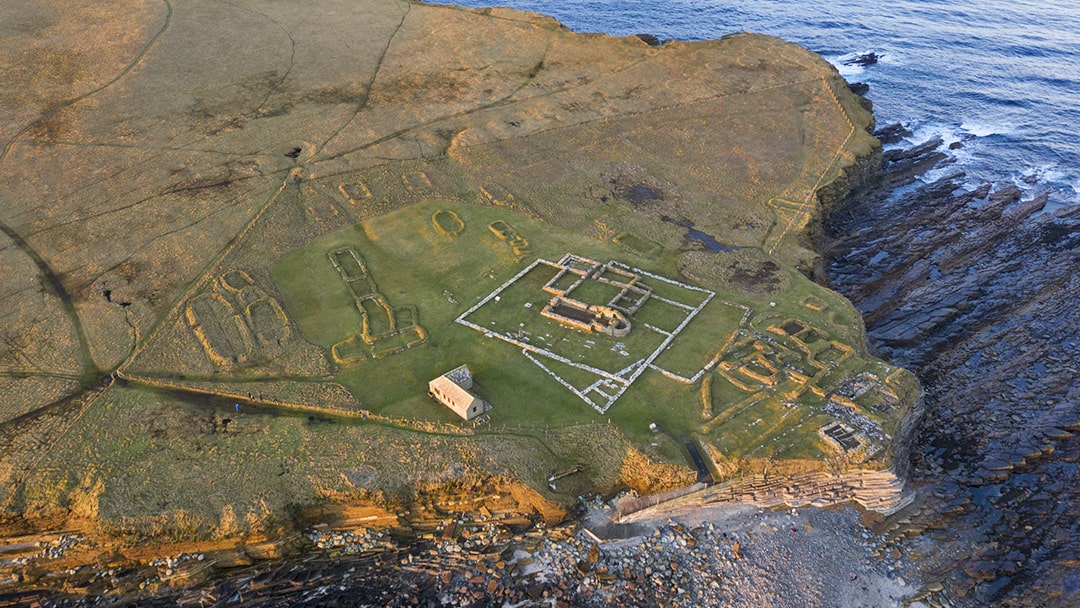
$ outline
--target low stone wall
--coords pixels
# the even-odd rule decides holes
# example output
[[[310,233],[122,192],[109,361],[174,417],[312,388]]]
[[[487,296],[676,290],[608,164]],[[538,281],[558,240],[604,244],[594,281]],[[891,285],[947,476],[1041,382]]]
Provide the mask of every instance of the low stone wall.
[[[703,489],[690,486],[685,493],[672,492],[670,496],[659,495],[653,500],[638,500],[619,503],[618,511],[613,517],[613,521],[628,522],[671,516],[684,512],[705,507],[745,504],[766,508],[786,505],[793,507],[810,506],[823,507],[846,502],[855,502],[867,509],[887,514],[895,512],[910,502],[913,495],[903,491],[903,481],[890,471],[855,470],[843,473],[812,472],[773,478],[757,475],[738,479]]]
[[[648,508],[663,504],[706,489],[707,485],[703,483],[697,483],[693,485],[655,494],[643,496],[625,496],[618,501],[615,514],[612,519],[617,521],[621,518]]]

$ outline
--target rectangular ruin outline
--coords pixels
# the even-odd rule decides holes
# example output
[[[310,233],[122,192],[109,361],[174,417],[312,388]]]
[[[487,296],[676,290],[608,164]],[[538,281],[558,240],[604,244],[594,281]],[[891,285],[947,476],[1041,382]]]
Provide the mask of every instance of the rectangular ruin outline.
[[[648,368],[665,372],[652,364],[717,294],[713,291],[684,283],[611,260],[606,264],[567,252],[557,263],[539,257],[458,316],[455,322],[493,338],[509,343],[522,350],[524,355],[557,381],[603,415]],[[474,313],[541,264],[557,269],[559,277],[566,272],[581,275],[581,282],[595,274],[598,269],[618,269],[705,294],[704,300],[695,307],[665,299],[660,300],[688,310],[687,315],[671,333],[643,324],[647,328],[665,336],[664,340],[647,356],[614,374],[585,364],[576,362],[548,350],[468,321],[467,317]],[[584,391],[578,390],[532,355],[539,355],[588,372],[601,377]],[[619,389],[613,396],[598,390],[598,386],[610,381],[620,385]],[[607,397],[602,405],[588,398],[588,393],[598,393]],[[584,270],[574,267],[574,263],[585,264],[589,267]],[[669,378],[673,374],[665,373]]]
[[[331,356],[340,363],[354,363],[362,360],[354,357],[339,357],[339,346],[355,344],[358,339],[367,346],[366,355],[376,359],[389,356],[427,342],[427,332],[419,323],[419,312],[414,306],[405,306],[393,307],[384,295],[379,292],[377,284],[372,276],[362,255],[352,246],[346,246],[327,252],[327,259],[338,272],[341,279],[352,293],[354,305],[361,318],[361,333],[353,333],[331,346]],[[362,304],[369,300],[379,303],[386,315],[389,327],[385,333],[375,334],[370,333],[370,316]],[[347,253],[357,266],[361,274],[353,276],[340,264],[340,257]],[[399,325],[397,314],[409,312],[411,323],[407,325]],[[380,350],[393,339],[400,337],[402,343],[387,350]],[[409,339],[407,333],[415,333],[415,339]]]
[[[748,309],[740,328],[717,355],[715,370],[719,376],[741,390],[745,391],[747,395],[723,411],[714,413],[707,417],[701,428],[707,433],[715,426],[725,424],[761,402],[772,399],[787,400],[775,386],[757,388],[743,385],[741,381],[731,374],[742,368],[724,357],[735,343],[745,346],[760,342],[782,351],[791,351],[790,347],[777,340],[771,335],[773,328],[759,329],[746,322],[752,310]],[[811,377],[798,374],[784,367],[789,379],[802,385],[798,392],[809,391],[826,400],[823,406],[807,407],[795,402],[796,407],[804,412],[803,417],[785,432],[770,439],[775,441],[803,426],[806,421],[817,415],[823,415],[832,419],[832,424],[843,424],[854,429],[860,438],[860,447],[877,445],[891,437],[878,422],[863,413],[857,405],[836,394],[828,394],[811,382]],[[822,439],[846,453],[850,453],[851,449],[843,447],[832,438],[825,437],[818,429]],[[830,371],[835,367],[834,363],[815,371],[814,378]],[[812,353],[807,349],[802,354],[812,358]]]

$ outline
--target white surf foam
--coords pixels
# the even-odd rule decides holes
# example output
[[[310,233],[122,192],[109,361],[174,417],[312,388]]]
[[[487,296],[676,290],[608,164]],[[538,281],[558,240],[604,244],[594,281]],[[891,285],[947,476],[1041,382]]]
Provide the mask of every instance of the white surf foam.
[[[935,139],[941,139],[942,147],[947,149],[952,144],[970,139],[957,125],[927,122],[929,123],[912,123],[905,125],[912,134],[903,140],[901,147],[908,147],[922,144]]]
[[[1005,124],[997,125],[988,125],[965,122],[960,125],[960,130],[976,137],[988,137],[994,135],[1007,135],[1011,130],[1010,126]]]

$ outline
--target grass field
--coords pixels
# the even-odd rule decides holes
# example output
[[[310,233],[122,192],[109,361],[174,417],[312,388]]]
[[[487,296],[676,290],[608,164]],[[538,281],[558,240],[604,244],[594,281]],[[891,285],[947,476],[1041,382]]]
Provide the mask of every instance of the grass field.
[[[827,402],[802,385],[817,373],[825,391],[836,389],[841,379],[863,370],[868,362],[835,342],[851,338],[849,313],[836,304],[818,297],[810,309],[802,303],[805,290],[764,302],[742,294],[704,290],[673,272],[677,252],[637,254],[609,240],[601,241],[505,210],[434,198],[322,236],[276,260],[271,272],[290,316],[305,337],[328,351],[336,344],[356,345],[362,319],[355,296],[332,261],[333,253],[353,249],[368,273],[364,280],[396,309],[416,311],[413,321],[425,329],[427,341],[380,359],[361,355],[336,365],[333,378],[348,388],[365,408],[390,416],[458,423],[456,415],[426,397],[427,381],[463,363],[472,368],[480,395],[492,403],[493,428],[545,429],[608,419],[640,446],[652,445],[670,458],[681,458],[677,442],[663,441],[647,429],[654,421],[672,436],[701,435],[733,455],[819,457],[830,454],[816,432],[829,418],[818,411]],[[638,278],[652,289],[652,296],[631,317],[632,333],[620,338],[572,329],[538,314],[553,296],[542,288],[548,283],[587,303],[605,304],[619,295],[620,288],[568,272],[560,276],[556,262],[567,252],[649,273]],[[530,244],[531,257],[521,258],[499,236],[509,226]],[[622,390],[609,409],[590,405]],[[711,367],[726,364],[737,386]],[[711,374],[709,395],[701,396],[703,375]],[[884,423],[886,417],[866,406],[870,419]],[[642,362],[656,355],[651,368],[634,373]],[[782,332],[783,325],[808,341]],[[755,378],[769,378],[775,385],[760,384]],[[707,396],[711,417],[701,408]],[[686,321],[681,333],[664,343]],[[471,327],[454,322],[461,316]]]
[[[525,267],[487,226],[499,220],[512,224],[538,255],[557,260],[566,250],[608,261],[614,254],[627,263],[655,265],[654,261],[629,254],[624,248],[553,228],[536,220],[494,209],[439,200],[409,207],[325,236],[281,258],[273,267],[273,276],[292,318],[306,338],[328,349],[358,331],[360,317],[352,296],[326,254],[350,246],[359,252],[380,292],[395,306],[415,306],[421,324],[429,333],[428,343],[382,359],[340,366],[335,375],[370,409],[388,414],[452,420],[454,416],[425,397],[427,380],[463,363],[469,364],[501,424],[542,426],[592,420],[592,411],[513,348],[453,322],[458,315]],[[565,355],[615,373],[659,346],[665,336],[652,331],[634,331],[623,340],[597,334],[587,336],[538,315],[551,296],[541,289],[555,271],[541,264],[504,292],[500,300],[478,310],[474,322],[485,326],[491,322],[516,331],[524,323],[523,335],[555,345],[567,345]],[[453,211],[465,226],[457,236],[447,237],[433,225],[432,218],[437,211]],[[583,296],[610,300],[619,290],[591,280]],[[701,293],[680,289],[679,296],[693,295],[692,304],[700,303]],[[660,325],[671,325],[662,312],[654,321]],[[673,307],[659,302],[652,306],[657,310]],[[681,308],[677,318],[686,317]]]
[[[717,355],[729,336],[735,332],[744,313],[743,309],[725,303],[717,299],[712,299],[682,332],[686,339],[674,341],[656,361],[656,365],[671,372],[690,379],[706,366],[713,357]],[[708,336],[708,347],[697,340],[699,336]],[[725,329],[729,329],[727,337],[723,335]]]
[[[344,481],[357,470],[374,470],[386,491],[413,491],[431,475],[510,474],[545,493],[547,476],[580,461],[593,465],[579,491],[610,491],[628,481],[621,472],[659,453],[689,474],[682,437],[700,437],[731,458],[797,454],[830,459],[814,427],[853,411],[892,430],[914,400],[911,378],[872,360],[862,348],[863,330],[855,308],[796,271],[813,266],[806,233],[822,207],[814,192],[878,154],[871,115],[831,66],[798,46],[755,34],[653,48],[632,37],[581,36],[548,20],[425,4],[354,0],[346,11],[314,11],[304,3],[261,3],[259,19],[227,3],[171,3],[104,12],[49,1],[13,6],[14,21],[81,36],[4,37],[10,57],[33,51],[28,69],[4,74],[17,94],[0,101],[12,117],[0,184],[0,419],[0,516],[27,517],[69,508],[91,520],[152,519],[188,512],[210,519],[288,517],[292,507],[350,491]],[[692,287],[647,278],[654,297],[631,315],[634,328],[624,340],[578,334],[533,315],[548,296],[526,281],[497,307],[476,312],[507,332],[558,345],[560,356],[613,373],[658,355],[615,388],[597,386],[597,373],[536,354],[572,391],[512,345],[454,322],[461,314],[537,258],[556,260],[568,252],[677,280]],[[469,436],[435,423],[465,424],[425,396],[429,379],[464,363],[472,367],[481,394],[495,405],[490,423]],[[687,242],[686,222],[733,250],[710,254]],[[574,394],[626,389],[602,415]],[[286,415],[291,405],[338,411],[334,425]],[[581,285],[578,298],[606,303],[618,293],[598,282]],[[235,399],[275,412],[235,425]],[[792,318],[809,329],[786,338],[769,328]],[[727,423],[709,423],[744,400],[749,411]],[[734,334],[746,339],[745,362],[726,352]],[[754,386],[740,368],[776,379],[775,386]],[[670,343],[666,341],[708,297],[716,294]],[[642,474],[666,468],[654,461]]]

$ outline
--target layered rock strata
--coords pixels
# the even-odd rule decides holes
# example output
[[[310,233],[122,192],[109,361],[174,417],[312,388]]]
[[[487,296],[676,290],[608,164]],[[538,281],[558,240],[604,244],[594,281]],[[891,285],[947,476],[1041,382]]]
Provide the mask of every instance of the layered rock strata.
[[[869,340],[879,354],[916,370],[925,388],[926,417],[914,442],[912,475],[921,489],[915,502],[885,523],[897,547],[920,550],[924,558],[909,565],[943,579],[929,598],[943,605],[1073,605],[1080,596],[1075,564],[1080,555],[1076,514],[1080,511],[1075,491],[1080,450],[1074,431],[1080,427],[1080,386],[1076,381],[1080,349],[1080,278],[1080,206],[1037,184],[1026,193],[1012,184],[969,184],[959,168],[948,174],[949,159],[938,140],[911,149],[886,152],[882,187],[862,193],[838,208],[830,221],[829,268],[832,284],[852,299],[866,319]],[[915,177],[933,166],[947,175],[930,183],[915,183]]]

